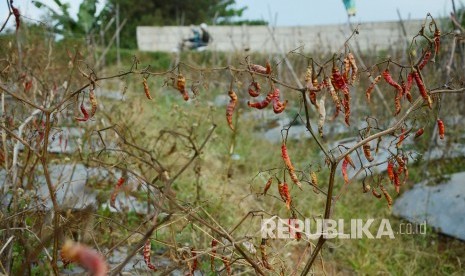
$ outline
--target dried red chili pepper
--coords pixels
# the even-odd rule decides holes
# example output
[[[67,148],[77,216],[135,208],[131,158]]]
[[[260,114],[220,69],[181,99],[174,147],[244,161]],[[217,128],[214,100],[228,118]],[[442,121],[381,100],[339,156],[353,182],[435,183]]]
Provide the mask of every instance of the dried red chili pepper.
[[[272,270],[272,268],[268,261],[268,257],[266,251],[266,239],[263,239],[263,237],[260,246],[260,250],[262,262],[263,266],[267,269]]]
[[[266,74],[270,74],[272,72],[271,63],[270,65],[269,61],[267,61],[265,66],[266,68]]]
[[[176,87],[178,91],[182,94],[184,100],[187,101],[189,100],[189,96],[187,91],[186,88],[186,81],[185,77],[181,74],[180,73],[177,77],[176,83]]]
[[[152,97],[151,97],[149,89],[146,78],[143,78],[143,82],[144,92],[147,98],[147,99],[152,100]]]
[[[251,103],[249,100],[248,105],[250,107],[251,107],[259,109],[262,109],[268,106],[271,102],[274,96],[274,92],[272,89],[267,95],[265,99],[259,102]]]
[[[278,191],[282,199],[285,201],[286,205],[287,208],[290,209],[291,201],[292,201],[288,186],[288,184],[284,182],[279,182],[278,185]]]
[[[334,117],[337,117],[339,113],[342,109],[341,107],[341,103],[337,93],[329,78],[326,78],[323,83],[328,89],[328,91],[330,94],[334,104],[335,104],[335,113]]]
[[[402,142],[405,140],[406,136],[405,137],[405,132],[404,128],[401,128],[401,134],[400,134],[398,142],[396,143],[396,147],[399,148],[402,146]]]
[[[391,197],[387,191],[382,184],[381,186],[380,184],[380,188],[385,197],[388,204],[388,207],[391,208],[393,201]]]
[[[430,96],[428,94],[425,86],[418,72],[419,71],[413,71],[413,76],[422,97],[428,104],[429,108],[432,109],[432,100]]]
[[[392,182],[394,179],[394,163],[392,161],[388,161],[387,170],[388,177]]]
[[[348,184],[349,180],[347,169],[349,162],[348,163],[347,159],[344,159],[342,165],[342,173],[345,184]]]
[[[379,75],[375,77],[373,81],[369,86],[367,89],[365,95],[366,93],[367,101],[370,102],[371,100],[371,94],[376,84],[381,80],[382,76],[380,75]]]
[[[89,119],[89,115],[83,103],[81,103],[80,107],[81,113],[82,111],[83,117],[81,118],[76,117],[74,118],[78,121],[88,121]]]
[[[116,209],[115,203],[116,199],[116,198],[118,194],[121,189],[121,188],[125,181],[125,179],[124,177],[120,177],[117,182],[117,183],[114,188],[110,198],[110,206]]]
[[[143,250],[143,255],[144,261],[149,269],[155,271],[157,271],[156,267],[151,262],[150,255],[151,257],[151,243],[150,239],[148,239],[145,244]]]
[[[211,249],[212,247],[210,259],[211,265],[211,269],[213,273],[215,270],[215,261],[216,251],[215,247],[218,245],[218,241],[215,239],[213,239],[211,243]]]
[[[285,143],[282,143],[281,149],[282,157],[286,165],[289,170],[294,170],[292,163],[288,154],[287,148]]]
[[[440,139],[444,139],[445,135],[445,126],[442,120],[440,119],[438,119],[437,122],[438,127],[438,131]]]
[[[419,128],[415,134],[414,138],[417,138],[423,135],[424,131],[423,127],[422,129],[421,127],[420,130]]]
[[[228,276],[232,275],[231,272],[232,274],[230,262],[227,257],[223,256],[221,258],[225,267],[226,271]]]
[[[337,90],[343,90],[347,89],[348,91],[348,87],[343,77],[340,73],[338,68],[334,65],[333,64],[331,79],[333,85],[336,89]]]
[[[273,178],[274,177],[270,177],[266,183],[265,185],[263,194],[266,195],[267,192],[271,186]]]
[[[195,248],[191,248],[191,254],[192,258],[194,258],[192,262],[192,264],[190,268],[190,274],[193,275],[194,275],[195,270],[197,270],[198,266],[198,261],[197,254],[194,249]]]
[[[280,113],[286,108],[288,101],[280,102],[279,97],[280,99],[280,90],[277,88],[275,88],[272,99],[273,103],[273,110],[275,114],[279,114]]]
[[[409,73],[407,76],[407,82],[403,84],[402,89],[403,87],[403,93],[406,97],[409,102],[412,103],[413,101],[413,99],[410,91],[413,83],[414,78],[413,77],[413,73]]]
[[[250,96],[254,97],[258,97],[260,94],[261,88],[259,83],[254,81],[252,81],[248,88],[248,92]]]
[[[21,16],[20,13],[19,9],[15,7],[14,8],[12,4],[11,5],[13,14],[15,18],[16,28],[16,32],[17,32],[19,28],[21,23],[20,16]]]
[[[253,64],[252,63],[249,67],[249,71],[250,69],[251,71],[263,74],[268,74],[267,71],[267,69],[261,65]]]
[[[372,192],[372,193],[376,198],[380,199],[382,196],[383,195],[379,194],[373,187]]]
[[[311,180],[311,182],[314,187],[318,187],[318,179],[316,174],[313,170],[310,174]]]
[[[401,109],[401,103],[402,93],[403,89],[399,90],[401,91],[397,91],[394,102],[395,102],[395,115],[398,115],[400,113]]]
[[[350,66],[350,62],[348,56],[346,56],[343,60],[343,70],[342,75],[346,83],[347,82],[348,84],[349,78]]]
[[[344,115],[344,120],[347,125],[350,126],[350,115],[351,113],[350,108],[350,104],[348,99],[346,98],[343,99],[344,112],[345,116]]]
[[[301,183],[294,170],[288,170],[289,174],[290,177],[293,182],[302,190],[302,186]]]
[[[350,156],[351,155],[347,155],[343,158],[349,163],[353,169],[357,169],[356,168],[355,164]]]
[[[375,159],[371,156],[371,148],[369,142],[366,143],[362,146],[364,154],[366,158],[369,162],[371,162]]]
[[[351,69],[351,79],[349,80],[349,84],[351,84],[355,83],[357,77],[358,71],[358,67],[357,67],[354,55],[351,53],[349,53],[348,56]]]
[[[320,137],[323,137],[323,128],[325,123],[326,117],[325,101],[326,95],[324,95],[321,98],[317,107],[319,115],[318,126],[318,130]]]
[[[396,191],[398,195],[400,191],[400,184],[399,173],[394,170],[393,173],[393,182],[395,187],[395,191]],[[403,167],[398,167],[401,168]]]
[[[227,122],[232,131],[233,129],[234,131],[234,127],[232,122],[232,118],[237,102],[238,99],[236,93],[232,90],[231,89],[228,93],[230,100],[227,106],[226,111],[226,116]]]
[[[89,117],[92,118],[95,114],[97,109],[98,103],[95,94],[94,89],[94,85],[92,84],[89,90],[89,100],[91,104],[91,111]]]
[[[434,34],[434,42],[435,50],[435,54],[438,55],[440,48],[440,37],[441,33],[439,29],[437,28],[436,27]]]
[[[398,90],[402,90],[402,87],[395,81],[393,79],[390,73],[389,69],[385,69],[387,70],[383,71],[382,75],[385,80],[388,84],[392,86]]]
[[[430,59],[432,54],[431,51],[427,50],[424,55],[421,61],[418,66],[418,69],[421,70],[426,66]]]
[[[302,189],[302,186],[296,174],[295,175],[295,170],[294,166],[293,166],[289,155],[288,154],[287,148],[285,144],[286,143],[282,143],[281,151],[283,160],[284,160],[285,164],[288,169],[289,174],[294,183],[301,189]]]

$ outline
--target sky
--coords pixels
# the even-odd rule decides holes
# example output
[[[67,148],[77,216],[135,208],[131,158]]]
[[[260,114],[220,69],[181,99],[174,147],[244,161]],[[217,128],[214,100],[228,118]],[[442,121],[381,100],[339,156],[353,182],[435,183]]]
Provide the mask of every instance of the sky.
[[[295,26],[335,24],[347,22],[347,17],[342,0],[249,0],[236,0],[237,7],[248,7],[243,15],[243,19],[263,19],[277,26]],[[429,11],[434,17],[445,16],[449,15],[452,9],[452,0],[355,0],[356,4],[357,12],[356,16],[350,19],[354,23],[376,21],[393,21],[398,20],[397,8],[399,9],[402,19],[420,19],[425,17]],[[14,0],[15,5],[20,9],[21,13],[29,18],[38,20],[41,19],[41,12],[32,4],[30,0]],[[61,0],[64,2],[69,2],[71,7],[70,13],[75,16],[82,0]],[[3,23],[3,19],[7,17],[7,11],[6,0],[0,0],[0,22]],[[41,0],[52,7],[56,7],[53,0]],[[461,6],[461,0],[455,0],[457,7]],[[15,20],[10,20],[9,25],[13,26]],[[100,7],[103,7],[104,0],[100,0]]]

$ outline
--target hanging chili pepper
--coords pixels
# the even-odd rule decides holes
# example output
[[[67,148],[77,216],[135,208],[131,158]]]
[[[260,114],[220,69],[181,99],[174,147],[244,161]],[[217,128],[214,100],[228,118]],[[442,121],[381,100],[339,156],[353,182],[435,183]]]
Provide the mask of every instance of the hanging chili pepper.
[[[414,138],[417,138],[423,135],[424,131],[423,127],[422,129],[421,127],[420,130],[419,128],[415,134]]]
[[[151,257],[151,243],[150,239],[148,239],[145,244],[143,250],[143,255],[144,261],[149,269],[155,271],[157,271],[156,267],[151,262],[150,255]]]
[[[387,191],[382,184],[381,186],[380,184],[380,188],[385,197],[388,204],[388,207],[391,208],[393,201],[391,197]]]
[[[439,29],[436,27],[434,34],[434,42],[435,50],[435,54],[438,55],[440,48],[440,37],[441,33]]]
[[[369,86],[367,89],[365,95],[366,93],[367,101],[370,102],[371,100],[371,94],[376,84],[381,80],[382,76],[380,75],[379,75],[375,77],[373,81]]]
[[[83,117],[81,118],[76,117],[74,118],[78,121],[85,121],[89,120],[89,115],[83,103],[81,103],[80,107],[81,113],[82,111]]]
[[[266,239],[263,239],[263,237],[260,246],[260,250],[262,262],[263,266],[267,269],[272,270],[271,264],[270,266],[268,259],[268,256],[266,252]]]
[[[444,139],[445,135],[445,127],[443,121],[440,119],[438,119],[437,122],[438,127],[438,131],[440,139]]]
[[[418,66],[418,69],[421,70],[426,66],[430,59],[432,54],[431,51],[427,50],[424,55],[421,61]]]
[[[291,196],[289,191],[288,184],[284,182],[279,182],[278,185],[278,191],[282,199],[285,201],[287,209],[290,209],[291,201]]]
[[[110,206],[116,209],[115,203],[116,199],[116,198],[118,194],[121,189],[121,188],[125,181],[125,179],[124,177],[120,177],[118,180],[110,197]]]
[[[369,142],[366,143],[362,146],[364,154],[366,158],[369,162],[371,162],[375,159],[371,156],[371,148]]]
[[[230,100],[227,106],[226,111],[226,116],[227,122],[232,131],[233,129],[234,131],[233,121],[232,123],[232,118],[237,102],[238,99],[236,93],[232,90],[231,89],[228,93]]]
[[[418,72],[419,71],[413,71],[413,76],[422,97],[428,104],[429,108],[432,109],[432,100],[430,96],[428,94],[425,86]]]
[[[248,105],[250,107],[252,107],[258,109],[262,109],[268,106],[271,102],[274,96],[274,91],[270,91],[267,95],[265,99],[259,102],[251,103],[249,100]]]
[[[346,160],[348,159],[344,159],[342,165],[342,173],[345,184],[348,184],[349,180],[348,174],[347,170],[349,162]]]
[[[349,53],[348,56],[351,69],[351,79],[349,80],[349,84],[351,84],[355,83],[357,77],[358,71],[358,67],[357,67],[354,55],[351,53]]]
[[[265,185],[263,194],[266,195],[267,192],[271,186],[273,178],[274,177],[270,177],[266,183]]]
[[[254,81],[252,81],[248,88],[248,92],[250,96],[254,97],[258,97],[260,94],[260,92],[261,88],[259,83]]]

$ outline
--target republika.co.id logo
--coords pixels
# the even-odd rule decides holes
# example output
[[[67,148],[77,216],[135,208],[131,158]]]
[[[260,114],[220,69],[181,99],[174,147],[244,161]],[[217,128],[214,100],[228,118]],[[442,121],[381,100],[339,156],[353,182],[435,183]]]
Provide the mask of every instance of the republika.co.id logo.
[[[336,238],[343,239],[360,239],[364,238],[373,239],[380,239],[385,237],[390,239],[394,239],[396,234],[426,234],[426,222],[419,224],[408,224],[402,223],[399,227],[399,231],[394,232],[388,219],[374,220],[376,219],[351,219],[347,222],[343,219],[333,220],[335,219],[312,219],[306,218],[305,220],[295,219],[284,219],[275,216],[267,219],[262,219],[260,232],[262,238],[283,239],[292,239],[299,235],[304,235],[309,239],[317,239],[322,236],[326,239],[332,239]]]

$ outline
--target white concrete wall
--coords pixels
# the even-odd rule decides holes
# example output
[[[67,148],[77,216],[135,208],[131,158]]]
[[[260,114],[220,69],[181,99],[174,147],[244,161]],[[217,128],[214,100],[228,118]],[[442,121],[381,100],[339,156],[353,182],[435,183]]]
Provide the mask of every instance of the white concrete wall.
[[[323,25],[319,26],[279,27],[273,30],[274,36],[279,47],[285,51],[289,51],[305,44],[305,51],[322,50],[334,51],[341,48],[351,33],[346,25]],[[273,41],[267,26],[209,26],[209,31],[214,39],[209,48],[210,50],[225,51],[232,51],[248,49],[252,51],[269,52],[280,52]],[[386,49],[392,46],[403,45],[403,35],[399,22],[377,22],[375,23],[364,23],[359,26],[359,34],[351,42],[352,46],[356,42],[362,50],[369,49]],[[179,26],[151,27],[147,26],[138,26],[137,31],[138,50],[147,51],[171,51],[184,38],[189,37],[191,32],[189,27]],[[405,23],[409,39],[418,32],[421,26],[422,21],[409,21]]]

